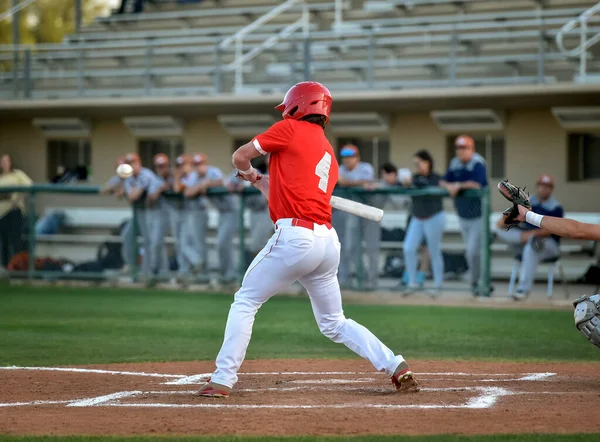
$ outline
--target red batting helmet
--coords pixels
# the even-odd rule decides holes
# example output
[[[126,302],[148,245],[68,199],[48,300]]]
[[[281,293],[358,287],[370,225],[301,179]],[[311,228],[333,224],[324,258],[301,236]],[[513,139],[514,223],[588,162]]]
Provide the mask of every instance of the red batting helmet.
[[[325,116],[328,123],[331,110],[332,102],[332,96],[328,89],[323,85],[317,82],[309,81],[298,83],[289,89],[280,105],[274,108],[281,111],[284,119],[300,119],[305,116],[313,114]]]

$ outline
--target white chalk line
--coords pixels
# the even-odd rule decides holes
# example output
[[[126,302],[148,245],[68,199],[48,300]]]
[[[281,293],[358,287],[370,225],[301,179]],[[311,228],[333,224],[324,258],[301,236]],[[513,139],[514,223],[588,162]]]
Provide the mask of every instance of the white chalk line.
[[[469,391],[480,391],[480,395],[470,399],[463,404],[372,404],[356,403],[334,404],[309,404],[305,405],[297,404],[283,404],[279,405],[269,404],[236,404],[214,403],[178,404],[156,403],[123,403],[119,401],[103,402],[95,406],[110,407],[160,408],[191,408],[246,409],[276,409],[280,410],[293,409],[333,409],[356,408],[395,409],[483,409],[492,407],[500,397],[512,395],[512,392],[503,388],[495,387],[470,387]],[[133,394],[139,392],[122,392],[124,397],[130,397],[139,394]],[[437,388],[435,389],[429,389],[434,391],[457,390],[456,388]]]
[[[168,377],[179,378],[185,378],[185,375],[171,374],[148,373],[144,372],[137,372],[119,371],[96,369],[73,368],[63,367],[30,367],[8,366],[2,366],[0,370],[17,370],[40,371],[57,371],[62,372],[85,373],[107,374],[114,375],[127,375],[134,376],[155,377],[170,378]]]

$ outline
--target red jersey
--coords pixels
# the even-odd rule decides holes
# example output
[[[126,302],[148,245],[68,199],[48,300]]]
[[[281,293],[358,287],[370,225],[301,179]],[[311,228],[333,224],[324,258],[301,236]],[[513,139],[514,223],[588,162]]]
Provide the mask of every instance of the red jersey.
[[[269,206],[270,216],[273,222],[285,218],[297,218],[320,224],[331,223],[331,208],[330,201],[333,190],[338,180],[338,164],[332,147],[320,126],[305,121],[285,119],[276,123],[263,133],[253,139],[254,146],[263,154],[271,153],[269,165],[270,184],[269,195]]]

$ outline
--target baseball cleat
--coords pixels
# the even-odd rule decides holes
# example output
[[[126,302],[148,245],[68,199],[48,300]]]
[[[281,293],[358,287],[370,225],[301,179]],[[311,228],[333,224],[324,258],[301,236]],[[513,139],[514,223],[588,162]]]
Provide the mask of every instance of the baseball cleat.
[[[213,383],[209,380],[207,383],[202,386],[198,393],[199,396],[217,398],[229,398],[229,394],[231,390],[231,388],[219,384]]]
[[[404,360],[397,368],[395,374],[391,377],[392,383],[395,387],[397,391],[404,392],[419,392],[419,385],[417,381],[414,377],[413,373],[408,366],[408,365]]]

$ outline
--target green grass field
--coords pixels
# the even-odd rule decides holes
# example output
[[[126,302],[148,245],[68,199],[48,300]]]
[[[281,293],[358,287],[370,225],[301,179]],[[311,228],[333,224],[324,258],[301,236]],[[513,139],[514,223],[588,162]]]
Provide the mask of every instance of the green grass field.
[[[0,285],[0,365],[60,365],[130,362],[213,360],[221,343],[226,317],[233,296],[101,288],[35,287]],[[371,329],[385,342],[411,359],[581,361],[598,361],[598,350],[583,339],[573,327],[572,313],[568,311],[401,306],[349,305],[345,307],[346,314]],[[279,297],[268,302],[258,314],[248,355],[249,359],[276,358],[351,358],[355,356],[344,347],[332,343],[320,334],[314,321],[308,300],[302,297]],[[597,441],[599,435],[525,435],[465,437],[443,436],[420,437],[284,438],[172,438],[168,440],[229,441],[303,441],[322,440],[438,442],[443,441],[467,442],[518,441],[528,442]],[[95,441],[101,438],[0,437],[2,441]],[[162,438],[109,438],[115,441],[158,441]]]
[[[43,365],[162,361],[210,360],[215,357],[221,343],[226,317],[233,296],[153,291],[51,287],[12,287],[0,285],[0,365]],[[392,348],[396,348],[411,359],[584,360],[598,361],[598,351],[574,330],[572,312],[566,311],[431,307],[427,306],[396,306],[346,305],[345,314],[369,328]],[[319,333],[307,298],[276,297],[262,307],[258,314],[248,355],[250,359],[275,358],[333,358],[356,357],[348,349],[331,342]]]

